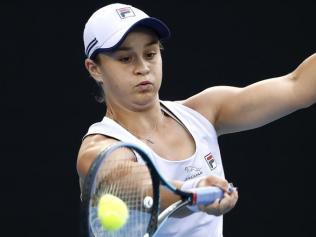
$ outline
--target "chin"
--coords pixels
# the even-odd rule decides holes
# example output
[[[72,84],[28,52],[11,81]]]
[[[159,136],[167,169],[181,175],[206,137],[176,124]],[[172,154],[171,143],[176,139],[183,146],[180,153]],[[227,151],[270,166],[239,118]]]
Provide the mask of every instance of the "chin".
[[[143,96],[143,98],[140,98],[132,102],[133,104],[133,108],[134,106],[137,111],[143,111],[148,109],[155,105],[157,103],[159,103],[159,99],[158,95],[154,96]]]

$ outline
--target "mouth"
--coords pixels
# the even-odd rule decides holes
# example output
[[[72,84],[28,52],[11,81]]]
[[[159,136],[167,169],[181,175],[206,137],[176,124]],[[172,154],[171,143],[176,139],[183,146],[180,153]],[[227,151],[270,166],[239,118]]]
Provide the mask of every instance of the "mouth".
[[[149,81],[143,81],[136,85],[137,87],[142,86],[151,85],[153,84]]]
[[[143,81],[139,83],[136,85],[136,89],[137,87],[139,91],[143,92],[152,90],[153,86],[153,83],[149,81]]]

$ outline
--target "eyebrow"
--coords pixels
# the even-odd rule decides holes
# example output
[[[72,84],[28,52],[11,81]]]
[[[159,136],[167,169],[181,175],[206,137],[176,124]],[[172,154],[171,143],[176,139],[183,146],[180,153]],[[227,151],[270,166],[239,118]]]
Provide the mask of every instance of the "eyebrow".
[[[132,47],[125,46],[121,46],[119,47],[114,51],[128,51],[132,49]],[[159,41],[156,39],[155,40],[148,42],[150,43],[145,44],[145,47],[152,46],[150,45],[158,44]]]

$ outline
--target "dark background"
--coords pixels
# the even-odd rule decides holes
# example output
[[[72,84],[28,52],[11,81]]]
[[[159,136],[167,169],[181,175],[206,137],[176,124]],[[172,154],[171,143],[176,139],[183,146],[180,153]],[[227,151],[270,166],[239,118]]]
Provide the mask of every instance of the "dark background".
[[[95,85],[84,68],[84,51],[82,34],[85,22],[96,9],[113,1],[95,1],[1,2],[1,51],[2,55],[0,88],[1,124],[1,193],[2,209],[1,236],[78,236],[79,224],[79,189],[76,168],[76,156],[83,136],[91,124],[102,119],[105,107],[94,100]],[[164,44],[164,80],[160,95],[165,100],[184,99],[210,86],[219,85],[244,86],[263,79],[283,75],[293,70],[303,60],[314,52],[316,47],[315,18],[316,3],[304,1],[254,1],[250,2],[236,1],[144,1],[125,1],[166,22],[172,31],[172,38]],[[314,236],[315,205],[313,193],[314,183],[314,155],[316,107],[312,106],[263,127],[250,131],[222,136],[219,140],[227,179],[233,181],[239,188],[240,199],[235,209],[224,217],[224,237],[281,236]]]

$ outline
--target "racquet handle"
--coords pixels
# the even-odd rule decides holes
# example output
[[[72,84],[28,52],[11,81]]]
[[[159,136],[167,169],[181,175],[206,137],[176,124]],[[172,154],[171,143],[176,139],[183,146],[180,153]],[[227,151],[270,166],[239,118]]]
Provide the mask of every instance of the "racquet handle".
[[[223,198],[224,194],[223,190],[217,187],[202,187],[198,188],[190,189],[189,191],[193,193],[193,200],[192,204],[195,205],[208,205],[213,203],[216,199],[220,199]]]
[[[211,186],[213,187],[202,187],[191,189],[189,190],[194,194],[193,196],[193,200],[192,204],[195,205],[208,205],[213,203],[216,199],[220,199],[224,197],[224,191],[221,189],[217,187]],[[236,189],[231,183],[229,187],[229,192],[233,192]]]

